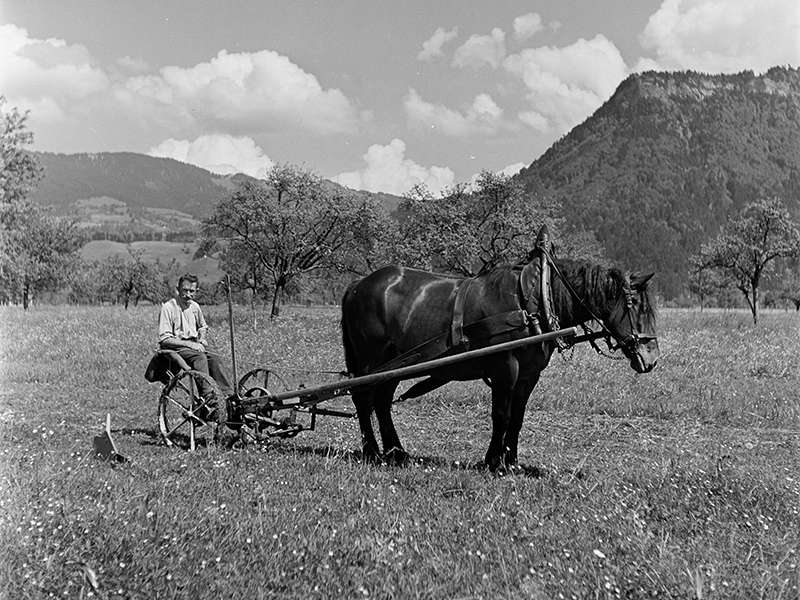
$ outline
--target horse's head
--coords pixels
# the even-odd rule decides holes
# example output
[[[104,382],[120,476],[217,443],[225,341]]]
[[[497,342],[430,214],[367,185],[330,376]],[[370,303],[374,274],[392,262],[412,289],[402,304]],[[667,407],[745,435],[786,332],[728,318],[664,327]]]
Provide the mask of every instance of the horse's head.
[[[606,321],[606,325],[614,337],[617,348],[621,350],[630,361],[632,368],[640,373],[646,373],[654,368],[659,357],[656,329],[656,315],[648,294],[647,285],[653,274],[645,275],[632,275],[626,278],[618,293],[615,303]]]

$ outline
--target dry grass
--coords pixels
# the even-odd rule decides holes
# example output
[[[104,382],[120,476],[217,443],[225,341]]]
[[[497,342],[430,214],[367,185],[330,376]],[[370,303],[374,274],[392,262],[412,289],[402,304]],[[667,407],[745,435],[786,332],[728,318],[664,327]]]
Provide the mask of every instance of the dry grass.
[[[800,593],[800,471],[797,460],[800,437],[798,314],[766,313],[755,330],[744,313],[664,311],[661,318],[662,362],[652,374],[637,377],[628,367],[579,348],[569,362],[556,357],[532,398],[519,451],[526,473],[498,479],[473,465],[484,455],[489,432],[488,392],[480,384],[452,384],[424,398],[396,405],[396,421],[413,464],[401,470],[360,464],[356,422],[327,418],[314,432],[239,453],[204,447],[194,454],[163,447],[154,431],[158,386],[146,384],[141,376],[152,349],[157,309],[39,307],[27,314],[15,308],[0,308],[0,490],[0,588],[10,598],[84,597],[109,598],[614,598],[797,598]],[[313,382],[320,378],[289,369],[334,370],[343,368],[335,310],[296,310],[253,333],[247,310],[237,309],[239,374],[254,366],[282,367],[290,380]],[[93,457],[90,438],[99,432],[106,412],[112,412],[116,439],[130,463],[114,467]],[[228,355],[226,309],[207,308],[222,353]]]

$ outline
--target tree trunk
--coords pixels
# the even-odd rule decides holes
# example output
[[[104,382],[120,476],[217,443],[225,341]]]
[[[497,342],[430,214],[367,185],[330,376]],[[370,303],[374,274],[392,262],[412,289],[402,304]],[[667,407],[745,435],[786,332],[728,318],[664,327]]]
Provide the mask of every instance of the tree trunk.
[[[285,282],[280,281],[275,284],[275,288],[273,294],[273,298],[272,305],[271,314],[270,318],[274,318],[279,316],[282,302],[283,291],[285,286]]]
[[[752,303],[751,308],[753,319],[754,325],[757,325],[758,321],[758,286],[755,284],[753,284],[752,289]]]
[[[29,306],[30,292],[30,283],[27,277],[26,277],[23,284],[22,294],[23,308],[24,310],[28,310]]]

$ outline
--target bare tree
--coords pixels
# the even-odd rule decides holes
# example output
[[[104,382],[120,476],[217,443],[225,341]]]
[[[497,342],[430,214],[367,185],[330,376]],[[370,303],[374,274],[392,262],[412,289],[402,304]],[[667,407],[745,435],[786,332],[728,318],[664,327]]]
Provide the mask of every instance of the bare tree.
[[[702,246],[700,253],[695,259],[695,264],[701,269],[710,269],[718,272],[720,276],[729,281],[743,294],[750,309],[754,323],[758,323],[759,291],[763,276],[767,274],[777,259],[800,256],[800,230],[782,203],[776,199],[757,201],[746,206],[723,230],[716,239]]]

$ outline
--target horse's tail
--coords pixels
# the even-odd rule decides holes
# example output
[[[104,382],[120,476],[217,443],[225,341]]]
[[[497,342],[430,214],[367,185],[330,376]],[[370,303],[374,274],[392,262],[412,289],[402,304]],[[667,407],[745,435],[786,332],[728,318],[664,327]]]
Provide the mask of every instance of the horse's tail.
[[[352,292],[358,283],[358,281],[351,283],[344,292],[341,303],[342,314],[340,323],[342,332],[342,340],[345,359],[345,363],[348,373],[354,375],[358,373],[358,366],[356,363],[356,356],[350,335],[348,324],[347,310],[353,300],[353,296]]]

